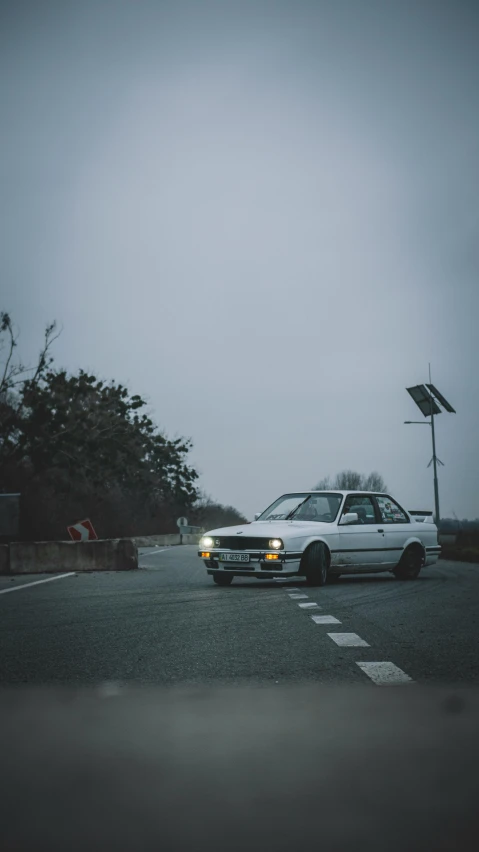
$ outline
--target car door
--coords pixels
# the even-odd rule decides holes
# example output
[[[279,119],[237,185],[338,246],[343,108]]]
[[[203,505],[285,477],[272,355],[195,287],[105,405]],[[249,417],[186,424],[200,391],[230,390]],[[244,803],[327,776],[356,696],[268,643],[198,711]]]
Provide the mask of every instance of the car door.
[[[338,524],[339,542],[339,550],[335,563],[339,566],[348,567],[357,571],[367,571],[378,567],[384,556],[385,539],[384,528],[378,522],[377,509],[371,495],[357,494],[349,494],[345,500],[342,515],[351,512],[357,512],[359,516],[356,523],[346,525]]]
[[[405,511],[391,498],[387,495],[376,495],[375,500],[377,504],[382,527],[384,531],[386,541],[385,546],[385,556],[391,565],[397,564],[401,556],[406,541],[411,535],[411,523]]]

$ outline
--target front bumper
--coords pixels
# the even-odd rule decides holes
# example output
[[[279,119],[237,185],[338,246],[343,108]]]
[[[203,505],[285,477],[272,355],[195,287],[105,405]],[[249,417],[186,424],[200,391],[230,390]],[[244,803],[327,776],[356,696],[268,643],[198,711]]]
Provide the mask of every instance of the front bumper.
[[[231,576],[255,577],[261,579],[270,579],[275,576],[288,577],[293,577],[298,575],[299,567],[299,562],[297,566],[293,571],[289,565],[287,570],[279,569],[263,571],[264,570],[231,570],[227,569],[225,570],[221,567],[214,569],[208,568],[207,573],[209,575],[213,575],[221,573],[226,573]]]
[[[249,563],[219,561],[219,553],[228,553],[228,550],[211,549],[209,558],[205,559],[203,555],[204,551],[198,551],[198,556],[202,558],[207,568],[207,574],[213,574],[219,572],[226,572],[230,575],[243,576],[259,576],[267,578],[279,574],[283,576],[293,576],[298,574],[302,553],[292,553],[285,551],[275,552],[279,559],[273,560],[266,560],[266,554],[273,551],[266,551],[248,552]]]

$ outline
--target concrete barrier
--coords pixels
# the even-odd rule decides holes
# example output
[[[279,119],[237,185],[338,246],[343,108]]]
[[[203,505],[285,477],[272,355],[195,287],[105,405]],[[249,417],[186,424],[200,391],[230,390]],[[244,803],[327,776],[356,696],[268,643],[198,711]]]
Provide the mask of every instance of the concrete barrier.
[[[0,545],[0,575],[9,574],[9,545]]]
[[[102,540],[82,542],[20,542],[10,544],[10,559],[9,574],[55,573],[129,570],[138,568],[138,554],[137,547],[131,539],[120,539],[116,540]]]

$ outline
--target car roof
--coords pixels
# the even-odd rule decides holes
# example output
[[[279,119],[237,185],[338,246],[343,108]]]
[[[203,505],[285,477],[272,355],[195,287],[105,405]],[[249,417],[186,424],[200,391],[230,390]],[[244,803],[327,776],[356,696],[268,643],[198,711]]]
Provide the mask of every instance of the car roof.
[[[388,496],[386,492],[364,491],[365,490],[347,489],[347,490],[331,488],[332,489],[314,490],[306,490],[302,492],[287,492],[293,494],[337,494],[345,495],[352,494],[363,494],[368,495],[372,494],[377,495],[384,495]]]

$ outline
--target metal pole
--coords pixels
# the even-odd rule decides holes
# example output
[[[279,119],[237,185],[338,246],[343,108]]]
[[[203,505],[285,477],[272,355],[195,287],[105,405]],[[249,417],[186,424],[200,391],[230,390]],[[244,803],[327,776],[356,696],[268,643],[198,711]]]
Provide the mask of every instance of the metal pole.
[[[434,421],[433,406],[433,401],[432,394],[430,394],[431,415],[431,428],[432,436],[433,458],[434,484],[435,509],[436,519],[435,517],[436,526],[439,526],[440,520],[439,497],[437,467]],[[429,383],[432,384],[431,379],[431,369],[429,363]]]

